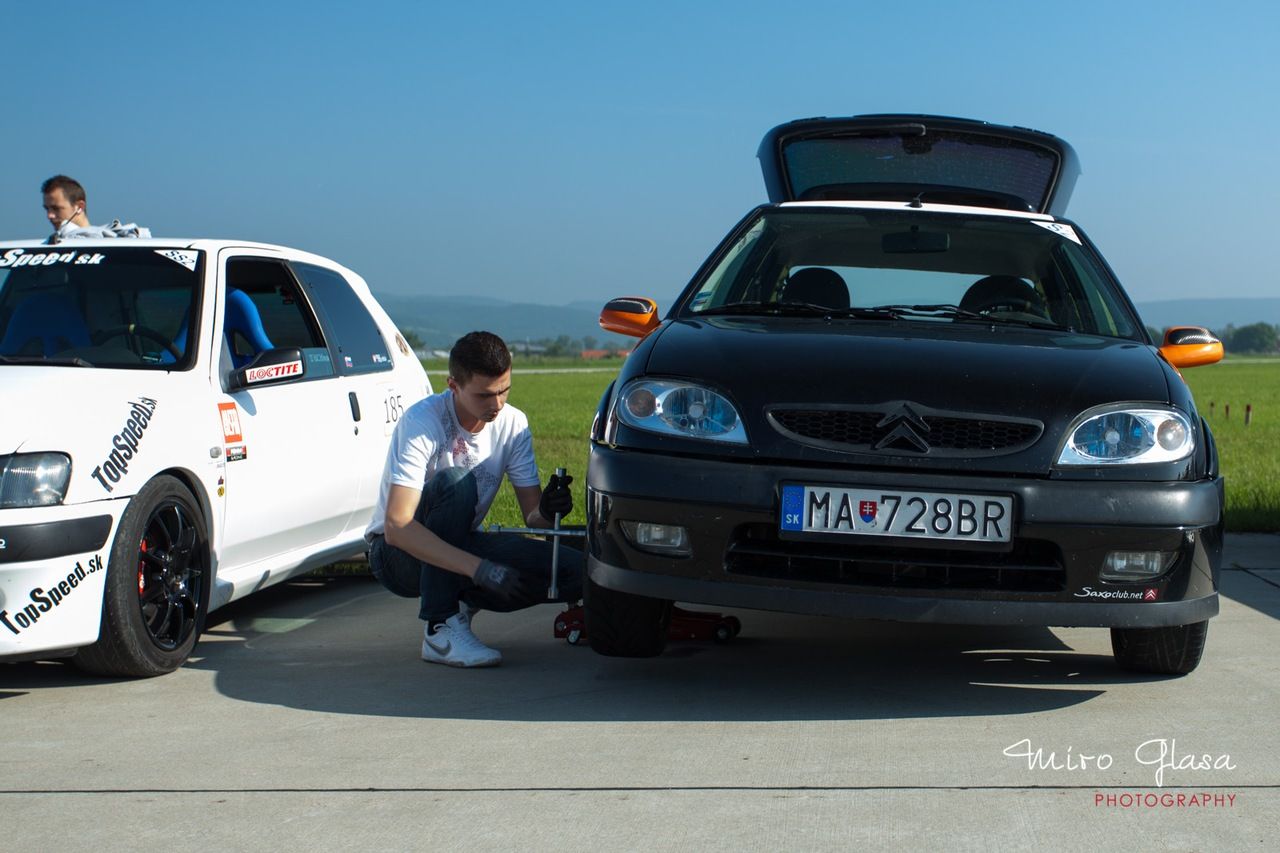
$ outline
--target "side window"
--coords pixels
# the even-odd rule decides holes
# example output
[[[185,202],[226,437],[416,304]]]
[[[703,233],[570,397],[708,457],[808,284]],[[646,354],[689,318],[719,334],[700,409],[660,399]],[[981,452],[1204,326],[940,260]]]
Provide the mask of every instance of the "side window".
[[[224,323],[224,345],[232,367],[242,367],[263,351],[283,347],[297,347],[303,352],[308,379],[334,375],[332,360],[316,319],[299,289],[299,285],[283,262],[270,259],[236,258],[227,262]]]
[[[338,362],[338,370],[345,374],[358,374],[391,370],[393,366],[390,352],[375,321],[349,283],[339,273],[319,266],[296,262],[291,265],[307,288],[313,303],[321,314],[329,332]]]

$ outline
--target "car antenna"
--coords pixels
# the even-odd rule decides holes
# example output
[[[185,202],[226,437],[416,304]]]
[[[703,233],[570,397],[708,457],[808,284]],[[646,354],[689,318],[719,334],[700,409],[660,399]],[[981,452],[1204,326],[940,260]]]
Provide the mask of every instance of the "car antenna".
[[[923,206],[922,198],[925,191],[921,191],[910,201],[908,206],[912,208],[919,208]]]

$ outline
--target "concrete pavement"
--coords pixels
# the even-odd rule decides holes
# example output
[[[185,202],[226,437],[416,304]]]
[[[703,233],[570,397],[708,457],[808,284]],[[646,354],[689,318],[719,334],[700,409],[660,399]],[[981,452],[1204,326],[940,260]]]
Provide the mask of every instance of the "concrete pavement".
[[[741,611],[744,633],[728,645],[677,643],[657,660],[610,660],[550,638],[554,607],[477,619],[477,634],[505,651],[503,668],[459,672],[419,662],[415,602],[396,598],[367,578],[307,579],[219,610],[190,664],[171,676],[131,683],[93,680],[58,662],[0,667],[0,849],[280,849],[289,848],[598,850],[955,849],[1260,849],[1272,845],[1280,827],[1280,733],[1277,729],[1280,619],[1280,536],[1229,536],[1221,615],[1211,623],[1206,654],[1198,671],[1181,679],[1143,678],[1114,669],[1105,629],[1003,629],[863,623]]]

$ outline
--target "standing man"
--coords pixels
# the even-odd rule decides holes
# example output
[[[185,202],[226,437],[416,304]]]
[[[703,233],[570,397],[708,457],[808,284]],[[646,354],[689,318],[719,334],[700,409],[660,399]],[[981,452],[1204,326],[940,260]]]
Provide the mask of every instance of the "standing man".
[[[483,644],[471,631],[471,622],[477,610],[513,611],[547,601],[553,543],[515,534],[483,533],[478,530],[505,476],[509,477],[528,527],[552,527],[556,515],[565,516],[572,510],[571,477],[552,476],[544,490],[540,486],[527,417],[506,402],[511,386],[511,356],[504,342],[491,332],[471,332],[457,341],[449,354],[448,390],[423,399],[409,408],[396,426],[384,470],[379,501],[366,532],[372,573],[392,592],[421,599],[419,616],[425,623],[421,650],[422,660],[460,667],[497,666],[502,653]],[[576,601],[582,594],[583,552],[562,545],[558,578],[562,601]]]
[[[46,180],[41,187],[44,208],[47,217],[54,230],[45,243],[54,244],[59,243],[75,230],[91,227],[86,214],[86,196],[83,186],[75,180],[65,175],[57,175]]]

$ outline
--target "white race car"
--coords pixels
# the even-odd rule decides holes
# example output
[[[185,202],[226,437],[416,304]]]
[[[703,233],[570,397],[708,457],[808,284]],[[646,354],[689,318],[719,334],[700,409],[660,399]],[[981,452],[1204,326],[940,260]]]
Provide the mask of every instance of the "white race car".
[[[233,241],[116,239],[45,245],[34,242],[0,243],[0,662],[74,655],[76,663],[92,672],[143,677],[173,671],[190,655],[209,611],[258,589],[361,550],[392,430],[405,408],[432,391],[423,367],[360,276],[328,259],[282,247]]]

